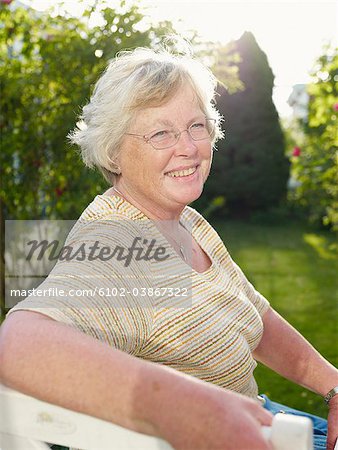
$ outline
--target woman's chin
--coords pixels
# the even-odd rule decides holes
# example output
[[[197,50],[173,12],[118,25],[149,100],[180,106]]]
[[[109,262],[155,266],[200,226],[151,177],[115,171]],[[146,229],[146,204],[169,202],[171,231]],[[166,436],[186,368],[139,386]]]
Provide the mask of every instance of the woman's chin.
[[[191,187],[184,190],[182,188],[182,192],[178,192],[180,191],[178,189],[174,194],[174,196],[178,203],[182,204],[187,205],[198,199],[201,195],[203,190],[203,185],[201,186],[196,186],[193,188]]]
[[[171,193],[170,197],[175,198],[178,203],[186,205],[198,199],[202,195],[204,183],[200,172],[196,171],[192,176],[184,177],[170,178],[168,189]]]

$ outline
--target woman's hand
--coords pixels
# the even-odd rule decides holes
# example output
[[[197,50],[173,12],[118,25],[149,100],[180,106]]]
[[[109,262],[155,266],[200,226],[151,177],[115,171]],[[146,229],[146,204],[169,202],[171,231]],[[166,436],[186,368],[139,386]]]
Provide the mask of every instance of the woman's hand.
[[[248,398],[232,393],[221,393],[225,395],[212,396],[207,400],[198,408],[191,409],[188,428],[184,430],[179,440],[173,439],[173,445],[176,450],[205,450],[209,449],[218,450],[272,450],[271,444],[263,437],[261,429],[263,425],[271,425],[272,415],[254,401]]]
[[[328,426],[327,450],[333,450],[338,437],[338,395],[337,395],[331,399],[329,403]]]
[[[257,402],[242,395],[206,383],[194,382],[190,385],[189,379],[187,385],[183,386],[172,399],[169,405],[160,405],[156,412],[161,417],[159,434],[177,450],[272,450],[272,446],[264,437],[261,430],[262,425],[271,426],[273,416]]]

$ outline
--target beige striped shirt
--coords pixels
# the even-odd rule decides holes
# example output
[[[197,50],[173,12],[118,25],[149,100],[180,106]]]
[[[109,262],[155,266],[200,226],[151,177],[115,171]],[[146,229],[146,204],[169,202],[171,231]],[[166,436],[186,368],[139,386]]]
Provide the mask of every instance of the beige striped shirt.
[[[152,221],[134,206],[117,196],[98,195],[85,210],[67,237],[66,244],[76,250],[98,243],[108,249],[129,249],[136,236],[140,247],[147,248],[147,243],[156,242],[155,248],[164,247],[163,259],[136,259],[136,252],[129,263],[116,257],[99,258],[89,261],[85,259],[59,260],[39,289],[57,288],[66,291],[65,296],[29,296],[10,311],[21,310],[37,311],[75,327],[86,333],[130,354],[147,360],[166,365],[201,379],[255,398],[258,392],[253,373],[256,363],[252,355],[262,336],[263,326],[261,316],[268,310],[269,302],[256,291],[233,261],[217,233],[201,215],[189,206],[181,214],[181,224],[191,231],[192,235],[209,257],[213,264],[203,273],[196,272],[179,257]],[[80,289],[87,290],[87,295],[70,295]]]

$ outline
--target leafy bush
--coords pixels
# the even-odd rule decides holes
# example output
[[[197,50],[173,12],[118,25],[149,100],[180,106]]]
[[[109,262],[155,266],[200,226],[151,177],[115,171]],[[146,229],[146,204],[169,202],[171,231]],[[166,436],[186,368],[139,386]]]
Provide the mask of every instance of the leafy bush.
[[[338,157],[337,153],[338,147],[337,115],[338,111],[338,48],[326,48],[324,53],[318,60],[312,75],[313,81],[306,87],[309,95],[308,114],[307,118],[298,124],[303,133],[294,134],[294,140],[297,144],[298,153],[293,152],[291,156],[292,168],[292,174],[297,183],[291,199],[307,210],[310,220],[328,226],[334,230],[338,230]]]

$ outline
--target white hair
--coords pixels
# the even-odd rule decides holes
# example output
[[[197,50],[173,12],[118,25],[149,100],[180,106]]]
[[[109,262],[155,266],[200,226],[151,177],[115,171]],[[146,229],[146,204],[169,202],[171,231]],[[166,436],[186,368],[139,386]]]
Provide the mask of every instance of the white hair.
[[[109,64],[104,72],[97,82],[89,102],[83,109],[77,127],[67,135],[71,142],[79,146],[84,163],[89,167],[97,167],[110,184],[114,184],[119,173],[116,161],[124,135],[128,130],[132,120],[136,113],[145,108],[159,106],[165,103],[174,96],[182,85],[189,84],[195,93],[200,107],[206,117],[216,118],[216,125],[212,137],[212,145],[223,136],[220,125],[221,117],[214,105],[214,99],[217,81],[211,71],[191,56],[181,55],[175,55],[166,50],[157,51],[146,48],[137,48],[130,51],[120,51]]]

